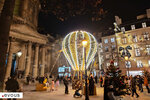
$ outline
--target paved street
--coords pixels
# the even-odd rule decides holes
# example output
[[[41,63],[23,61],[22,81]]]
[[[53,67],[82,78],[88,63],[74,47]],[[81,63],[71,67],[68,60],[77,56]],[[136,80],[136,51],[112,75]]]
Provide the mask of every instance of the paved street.
[[[73,96],[74,92],[75,91],[71,89],[71,86],[69,86],[69,94],[64,94],[64,85],[61,85],[58,89],[58,91],[49,92],[45,91],[42,92],[32,91],[36,89],[35,88],[34,86],[25,86],[24,89],[24,100],[78,100],[76,99],[80,100],[84,100],[85,99],[83,95],[82,98],[74,98]],[[97,90],[97,95],[95,96],[90,96],[90,100],[103,100],[103,88],[98,87]]]
[[[71,86],[69,86],[69,93],[68,95],[64,94],[64,87],[63,83],[62,86],[61,84],[57,91],[50,92],[46,91],[41,91],[43,92],[37,91],[35,91],[35,87],[34,84],[27,86],[24,86],[24,100],[83,100],[85,99],[83,95],[82,98],[74,98],[73,96],[74,92],[75,91],[71,89]],[[150,94],[148,94],[145,88],[143,93],[141,93],[138,91],[137,91],[140,97],[138,98],[134,97],[136,96],[132,97],[127,95],[122,97],[125,98],[122,100],[150,100]],[[103,88],[100,88],[98,85],[97,88],[97,95],[95,96],[90,96],[90,100],[103,100]]]

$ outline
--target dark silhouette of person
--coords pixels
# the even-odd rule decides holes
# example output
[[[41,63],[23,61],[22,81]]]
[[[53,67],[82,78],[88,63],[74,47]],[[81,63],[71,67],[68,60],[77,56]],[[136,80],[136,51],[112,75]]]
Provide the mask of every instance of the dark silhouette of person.
[[[97,76],[95,76],[95,82],[97,85]]]
[[[102,87],[103,81],[103,77],[101,75],[100,77],[100,87]]]
[[[90,76],[89,83],[89,93],[90,95],[94,95],[94,83],[93,76]]]
[[[5,84],[6,84],[5,90],[7,90],[9,92],[17,92],[17,91],[19,88],[19,84],[17,80],[16,81],[15,76],[13,76],[7,80]],[[16,100],[14,97],[13,100]],[[7,99],[10,100],[12,99]]]
[[[137,99],[139,96],[136,91],[136,77],[134,77],[133,79],[132,77],[131,83],[132,95],[133,98],[134,94],[135,92]]]
[[[109,85],[109,81],[108,77],[105,77],[104,82],[104,100],[109,100],[108,95],[107,95],[109,91],[109,87],[108,89]]]
[[[67,76],[66,76],[63,81],[64,81],[65,89],[65,94],[68,94],[68,83],[69,85],[68,81]]]
[[[143,80],[141,76],[139,74],[138,79],[138,81],[139,91],[143,92],[143,88],[142,83],[143,85]]]
[[[27,84],[28,85],[29,85],[30,79],[31,79],[29,74],[26,78]]]

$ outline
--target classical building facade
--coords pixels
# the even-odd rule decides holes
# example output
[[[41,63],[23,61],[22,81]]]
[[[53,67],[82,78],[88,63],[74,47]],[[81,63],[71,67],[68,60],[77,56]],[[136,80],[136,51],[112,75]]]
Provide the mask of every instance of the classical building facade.
[[[52,58],[51,55],[51,43],[49,43],[48,37],[44,35],[38,33],[37,31],[38,19],[38,15],[40,8],[40,4],[39,0],[16,0],[15,5],[13,20],[11,27],[10,32],[8,47],[8,54],[6,62],[7,63],[6,78],[6,79],[14,73],[16,68],[24,73],[24,78],[30,74],[34,78],[36,78],[38,76],[43,76],[50,71],[51,62],[50,62]],[[0,13],[1,11],[5,0],[0,0]],[[21,58],[17,56],[17,52],[22,52]],[[53,39],[52,38],[50,35],[49,38]]]

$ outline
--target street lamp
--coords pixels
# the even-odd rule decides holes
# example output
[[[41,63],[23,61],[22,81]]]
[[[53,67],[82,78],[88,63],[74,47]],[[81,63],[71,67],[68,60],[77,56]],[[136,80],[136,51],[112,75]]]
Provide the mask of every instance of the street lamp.
[[[84,48],[84,53],[85,67],[85,100],[89,100],[88,90],[87,81],[87,74],[86,61],[86,52],[87,40],[83,39],[85,40],[82,40],[82,44]]]
[[[18,62],[17,69],[19,66],[19,60],[22,54],[22,52],[20,51],[16,53],[16,54],[18,58]]]
[[[128,62],[129,57],[127,56],[124,57],[124,58],[127,62],[126,66],[127,65],[128,72],[128,76],[130,76],[129,71],[129,60]]]
[[[22,53],[21,51],[20,51],[16,53],[18,57],[21,57]]]
[[[128,68],[128,77],[129,75],[129,61],[128,61],[131,56],[130,52],[128,51],[133,49],[132,48],[131,46],[126,46],[125,48],[121,47],[119,47],[119,51],[122,51],[121,57],[122,57],[128,62],[126,64]]]

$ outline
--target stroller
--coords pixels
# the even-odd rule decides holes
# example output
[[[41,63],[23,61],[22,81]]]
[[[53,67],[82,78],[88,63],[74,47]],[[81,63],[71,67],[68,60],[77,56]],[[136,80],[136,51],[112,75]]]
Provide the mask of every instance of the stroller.
[[[80,88],[76,90],[75,91],[75,92],[73,96],[75,97],[73,98],[78,97],[82,97],[82,95],[78,92],[82,89]]]
[[[76,89],[74,95],[73,94],[74,99],[76,97],[82,97],[82,96],[79,92],[81,89],[82,91],[82,82],[79,80],[78,79],[75,83],[74,88]]]

